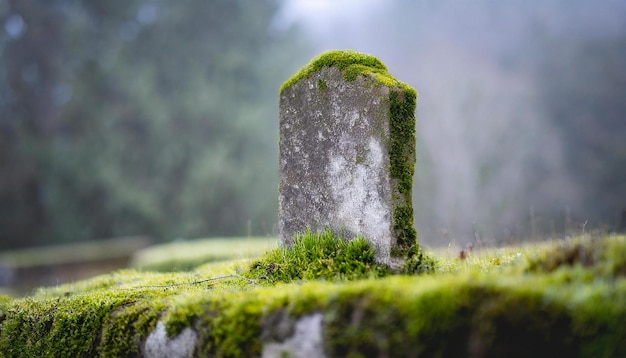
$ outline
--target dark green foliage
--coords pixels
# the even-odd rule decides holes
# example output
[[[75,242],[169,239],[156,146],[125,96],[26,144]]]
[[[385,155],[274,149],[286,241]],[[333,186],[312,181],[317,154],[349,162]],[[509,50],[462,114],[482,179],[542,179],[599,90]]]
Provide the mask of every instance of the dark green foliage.
[[[10,39],[3,27],[0,36],[0,156],[0,248],[141,234],[167,239],[213,235],[267,234],[275,223],[278,174],[275,164],[277,133],[276,91],[291,70],[288,65],[299,61],[290,31],[270,33],[269,29],[279,2],[209,1],[173,2],[162,0],[132,0],[117,2],[11,0],[0,7],[0,25],[12,15],[19,14],[28,26],[20,38]],[[153,22],[141,22],[139,15],[146,12],[156,14]]]
[[[309,230],[305,234],[297,235],[292,247],[275,249],[269,252],[262,258],[252,264],[247,276],[251,278],[261,278],[273,283],[278,281],[289,282],[296,280],[307,280],[320,279],[333,280],[346,279],[351,280],[369,277],[381,277],[391,272],[387,266],[377,264],[375,260],[375,250],[366,239],[359,237],[351,241],[346,241],[340,236],[336,236],[332,230],[328,229],[323,232],[314,233]]]

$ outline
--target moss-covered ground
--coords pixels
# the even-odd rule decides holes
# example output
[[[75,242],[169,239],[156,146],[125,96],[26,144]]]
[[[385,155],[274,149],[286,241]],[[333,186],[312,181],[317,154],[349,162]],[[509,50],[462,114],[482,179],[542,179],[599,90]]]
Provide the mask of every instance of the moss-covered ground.
[[[478,356],[539,356],[626,357],[626,236],[582,237],[574,239],[499,249],[478,249],[467,259],[439,256],[431,273],[414,276],[388,275],[374,267],[359,266],[365,274],[358,277],[325,274],[272,280],[252,271],[271,257],[202,265],[189,272],[163,273],[123,270],[76,283],[41,289],[32,296],[16,299],[0,296],[0,356],[12,357],[111,356],[120,357],[141,355],[142,343],[161,320],[172,338],[190,326],[199,337],[193,354],[199,356],[259,356],[268,340],[281,339],[269,334],[278,312],[293,319],[317,312],[323,313],[324,350],[327,356]],[[338,247],[330,253],[336,256],[347,247]],[[283,256],[304,257],[283,250]],[[317,268],[329,267],[322,261]],[[325,260],[311,254],[313,260]],[[367,247],[360,247],[367,257]]]
[[[142,270],[166,272],[175,271],[189,271],[204,263],[257,257],[269,250],[278,246],[275,238],[265,237],[231,237],[229,238],[210,238],[179,241],[147,247],[134,253],[131,260],[131,267]]]

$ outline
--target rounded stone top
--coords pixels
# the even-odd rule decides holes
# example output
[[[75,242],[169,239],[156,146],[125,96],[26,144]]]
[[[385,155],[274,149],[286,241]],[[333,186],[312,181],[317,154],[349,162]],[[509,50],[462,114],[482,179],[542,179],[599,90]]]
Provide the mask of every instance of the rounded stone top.
[[[361,53],[351,50],[333,50],[322,54],[303,67],[293,76],[282,85],[280,92],[282,94],[284,90],[290,87],[303,78],[308,78],[313,74],[325,67],[336,67],[342,72],[344,80],[349,81],[353,81],[360,75],[370,75],[383,85],[391,88],[397,86],[411,88],[410,86],[401,82],[391,75],[382,61],[373,56]]]

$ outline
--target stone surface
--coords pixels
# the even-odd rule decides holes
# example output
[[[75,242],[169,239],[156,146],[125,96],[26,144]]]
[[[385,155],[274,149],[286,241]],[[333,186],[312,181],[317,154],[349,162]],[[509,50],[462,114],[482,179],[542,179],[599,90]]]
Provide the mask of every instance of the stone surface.
[[[308,228],[314,231],[320,231],[328,227],[350,239],[360,234],[370,241],[377,251],[377,261],[391,264],[395,253],[416,245],[411,198],[412,179],[415,157],[415,90],[391,77],[382,63],[373,57],[352,52],[337,51],[320,56],[282,87],[280,101],[280,173],[279,196],[279,237],[282,245],[291,245],[297,232],[303,232]],[[397,133],[399,129],[411,133]]]
[[[264,344],[262,355],[263,358],[297,357],[308,358],[320,358],[325,357],[323,339],[323,314],[318,312],[310,315],[305,316],[296,321],[293,335],[281,342],[273,342]]]
[[[165,325],[161,320],[157,324],[156,328],[146,339],[143,349],[143,356],[151,358],[183,358],[192,357],[197,341],[197,334],[190,328],[185,328],[178,336],[168,339]]]

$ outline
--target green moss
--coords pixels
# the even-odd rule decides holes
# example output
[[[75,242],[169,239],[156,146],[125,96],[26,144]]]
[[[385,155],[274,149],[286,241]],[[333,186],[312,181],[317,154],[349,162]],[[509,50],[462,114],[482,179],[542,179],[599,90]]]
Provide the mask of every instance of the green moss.
[[[404,264],[400,269],[400,273],[405,274],[412,275],[426,273],[432,273],[436,271],[439,264],[433,257],[425,253],[419,245],[414,245],[409,248],[395,255],[397,257],[404,257]]]
[[[205,357],[237,357],[260,356],[260,341],[258,336],[260,316],[263,308],[258,297],[247,292],[243,295],[232,292],[221,292],[221,298],[228,298],[224,300],[210,292],[201,295],[195,294],[183,295],[162,318],[167,324],[169,336],[174,336],[180,333],[185,327],[191,327],[198,334],[199,338],[196,346],[195,355]]]
[[[375,260],[375,250],[366,239],[359,237],[347,242],[343,237],[337,236],[330,228],[322,232],[314,233],[309,230],[303,234],[297,234],[292,247],[279,248],[269,252],[263,257],[253,262],[250,269],[245,275],[253,279],[263,279],[270,283],[281,282],[290,282],[296,280],[310,280],[314,279],[341,280],[345,279],[352,280],[372,276],[378,277],[388,274],[390,269],[386,266],[377,264]]]
[[[341,280],[352,280],[370,277],[381,277],[396,273],[412,275],[435,272],[437,263],[433,258],[424,253],[419,245],[413,245],[395,254],[404,258],[404,264],[399,268],[392,270],[386,265],[378,264],[375,259],[375,250],[365,238],[359,237],[351,241],[346,241],[342,236],[336,236],[331,229],[327,229],[323,232],[314,233],[309,230],[303,234],[297,235],[293,246],[273,250],[252,263],[248,272],[244,276],[270,283],[282,282],[287,283],[292,281],[322,279],[334,281]]]
[[[13,299],[10,296],[6,295],[0,294],[0,310],[4,303],[7,303],[11,301]]]
[[[354,81],[359,75],[371,75],[379,82],[384,85],[391,88],[402,84],[388,72],[386,66],[376,57],[350,50],[336,50],[327,52],[315,58],[292,77],[283,84],[280,90],[281,94],[287,89],[303,78],[308,78],[325,67],[336,67],[342,72],[343,76],[346,81]]]
[[[544,251],[539,255],[530,259],[527,270],[529,272],[551,272],[560,270],[571,267],[575,268],[580,267],[585,268],[589,271],[595,273],[594,277],[598,276],[607,277],[621,276],[626,277],[626,236],[611,236],[607,238],[596,237],[588,235],[558,243],[552,247]]]
[[[319,79],[318,82],[318,87],[319,91],[324,92],[327,88],[327,84],[325,80]]]
[[[40,356],[139,356],[142,343],[160,318],[172,337],[188,326],[199,336],[195,356],[260,357],[268,330],[275,324],[277,315],[288,317],[291,323],[305,315],[319,312],[324,314],[323,327],[325,351],[328,356],[543,356],[622,357],[626,354],[626,277],[621,273],[626,256],[626,236],[602,238],[584,237],[574,240],[524,248],[516,247],[473,256],[452,269],[444,270],[447,262],[461,262],[455,258],[440,258],[437,274],[414,276],[369,277],[361,280],[296,282],[268,287],[252,284],[245,280],[199,282],[204,279],[237,272],[246,262],[203,266],[190,273],[163,274],[122,271],[69,285],[42,290],[32,297],[0,300],[0,357]],[[545,266],[541,264],[560,249],[565,253],[578,252],[595,259],[588,260],[578,253],[575,260],[557,259],[558,266]],[[327,246],[305,251],[318,259],[328,253],[341,254]],[[347,256],[369,255],[363,247]],[[583,249],[570,249],[580,244]]]
[[[590,297],[572,306],[571,296],[581,288],[552,277],[518,277],[512,282],[510,277],[500,277],[496,275],[470,275],[458,277],[425,277],[411,287],[411,280],[404,278],[386,278],[384,288],[350,292],[350,299],[338,299],[327,308],[329,325],[326,335],[329,356],[344,356],[369,354],[376,356],[499,356],[512,354],[522,356],[575,356],[577,352],[587,352],[586,356],[619,356],[626,347],[623,341],[625,331],[617,322],[625,318],[626,308],[618,306],[625,302],[623,288],[612,290],[606,283],[589,286],[590,296],[601,294],[597,305],[607,310],[601,313],[588,311],[596,306]],[[616,299],[620,304],[610,303],[610,299]],[[614,292],[606,296],[607,289]],[[582,327],[594,327],[587,331]],[[385,294],[380,292],[389,289]]]
[[[132,356],[139,355],[142,342],[154,328],[163,311],[172,305],[180,291],[190,292],[203,292],[207,285],[178,285],[182,282],[190,282],[191,274],[168,274],[142,273],[134,271],[121,271],[73,284],[63,285],[53,288],[40,290],[35,296],[21,299],[16,299],[3,303],[0,317],[0,356],[32,356],[41,355],[54,357],[63,356]]]
[[[123,356],[138,352],[138,341],[147,335],[150,325],[144,325],[144,315],[150,315],[153,321],[159,314],[158,310],[147,297],[126,292],[109,291],[76,296],[45,298],[29,298],[15,301],[5,313],[0,334],[0,351],[6,356],[34,356],[42,353],[47,356],[94,356],[98,354],[109,356]],[[132,305],[140,305],[144,308],[136,312]]]
[[[415,161],[415,127],[416,123],[415,114],[417,92],[408,85],[404,85],[390,92],[390,175],[398,184],[398,193],[394,193],[394,200],[397,205],[393,214],[393,226],[396,239],[396,256],[405,257],[414,246],[418,246],[417,241],[417,233],[414,227],[412,200],[412,190]]]
[[[625,332],[610,316],[618,320],[625,318],[625,308],[611,304],[607,297],[600,299],[599,306],[611,307],[610,312],[581,312],[582,306],[590,308],[595,305],[590,299],[578,306],[571,306],[569,296],[579,289],[576,285],[568,285],[561,281],[557,285],[563,291],[550,289],[555,286],[554,277],[518,277],[512,285],[509,278],[500,278],[495,275],[471,275],[460,277],[426,277],[417,282],[404,278],[388,278],[360,289],[356,287],[348,294],[340,295],[326,307],[328,325],[325,337],[328,344],[327,350],[330,356],[358,356],[366,354],[377,356],[469,356],[498,356],[512,354],[523,356],[539,355],[544,356],[573,355],[582,350],[589,350],[590,355],[619,356],[626,345],[619,340]],[[581,331],[577,327],[602,325],[607,331],[603,334],[606,346],[600,348],[594,335],[600,330]],[[608,289],[609,285],[603,284],[589,288],[596,294]],[[619,298],[622,294],[615,291],[611,298]],[[617,300],[623,304],[624,296]],[[374,284],[381,284],[378,290]]]

